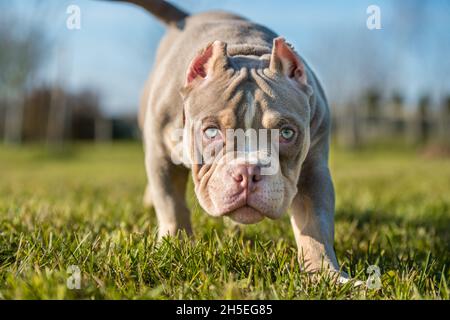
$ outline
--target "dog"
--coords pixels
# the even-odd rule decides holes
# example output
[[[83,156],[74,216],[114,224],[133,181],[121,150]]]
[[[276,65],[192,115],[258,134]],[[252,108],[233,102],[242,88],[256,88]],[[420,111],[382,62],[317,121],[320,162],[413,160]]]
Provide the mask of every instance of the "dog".
[[[186,186],[190,169],[199,205],[209,214],[216,217],[228,217],[239,223],[249,224],[258,222],[265,218],[276,219],[289,210],[291,222],[302,267],[307,271],[327,270],[340,272],[334,249],[334,189],[328,165],[330,129],[330,111],[324,92],[316,76],[302,57],[282,38],[269,29],[237,15],[225,12],[209,12],[191,15],[164,1],[133,0],[129,2],[139,5],[154,15],[167,26],[167,31],[160,43],[154,67],[144,89],[139,116],[139,124],[142,130],[148,183],[144,197],[144,204],[154,207],[158,220],[159,236],[176,235],[182,230],[192,235],[190,213],[185,202]],[[262,161],[271,151],[255,148],[228,148],[228,131],[265,129],[278,131],[277,150],[278,170],[271,174],[261,174],[268,164]],[[202,161],[201,148],[214,148],[210,161]],[[173,135],[181,130],[183,141],[180,147]],[[176,152],[177,148],[182,150],[183,156]]]

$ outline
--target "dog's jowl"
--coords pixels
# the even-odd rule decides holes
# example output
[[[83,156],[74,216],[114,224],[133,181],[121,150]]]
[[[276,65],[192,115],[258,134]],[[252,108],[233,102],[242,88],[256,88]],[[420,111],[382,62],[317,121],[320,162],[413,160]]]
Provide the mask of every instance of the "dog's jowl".
[[[276,220],[289,211],[302,269],[313,272],[324,267],[332,271],[339,270],[333,247],[334,237],[334,193],[328,165],[330,122],[329,108],[323,91],[316,77],[307,64],[287,41],[267,28],[236,15],[224,12],[212,12],[190,15],[163,1],[129,1],[140,4],[166,24],[167,31],[158,48],[155,65],[144,90],[139,121],[143,133],[148,183],[144,198],[145,204],[154,207],[159,221],[159,236],[174,235],[181,230],[192,233],[189,211],[184,199],[190,169],[198,202],[207,213],[216,217],[223,216],[244,224],[256,223],[266,218]],[[182,131],[182,139],[173,139],[174,133]]]

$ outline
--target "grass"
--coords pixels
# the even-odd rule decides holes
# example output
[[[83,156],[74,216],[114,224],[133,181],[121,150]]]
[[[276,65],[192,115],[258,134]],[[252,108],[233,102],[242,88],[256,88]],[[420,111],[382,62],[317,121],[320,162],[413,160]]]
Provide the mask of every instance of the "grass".
[[[156,216],[142,207],[141,200],[145,177],[141,147],[136,143],[111,145],[76,145],[61,153],[48,152],[43,146],[0,147],[0,299],[208,299],[212,298],[285,299],[449,299],[450,257],[450,160],[422,159],[412,150],[384,150],[351,152],[333,150],[330,162],[337,194],[335,250],[344,270],[361,280],[369,278],[366,270],[369,265],[377,265],[381,271],[381,289],[354,288],[351,284],[339,285],[325,276],[314,279],[300,272],[296,257],[295,244],[287,216],[279,221],[265,221],[257,225],[240,228],[220,219],[211,218],[199,210],[193,211],[193,222],[196,234],[195,242],[171,239],[158,244],[155,240]],[[81,288],[73,291],[67,287],[68,269],[73,264],[81,269]]]

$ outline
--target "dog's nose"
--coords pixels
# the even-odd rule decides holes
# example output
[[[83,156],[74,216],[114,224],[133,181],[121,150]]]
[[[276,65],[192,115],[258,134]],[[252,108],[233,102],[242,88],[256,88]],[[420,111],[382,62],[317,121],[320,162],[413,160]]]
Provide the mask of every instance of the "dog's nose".
[[[258,182],[262,180],[261,173],[261,168],[257,165],[240,165],[233,169],[232,174],[233,179],[243,187],[247,188],[251,191],[254,191]]]

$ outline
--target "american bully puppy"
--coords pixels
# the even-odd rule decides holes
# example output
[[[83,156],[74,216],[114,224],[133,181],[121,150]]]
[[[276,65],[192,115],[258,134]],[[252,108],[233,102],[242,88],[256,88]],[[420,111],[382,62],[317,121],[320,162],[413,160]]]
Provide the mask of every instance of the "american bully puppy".
[[[190,213],[185,203],[186,185],[190,168],[199,203],[209,215],[225,216],[241,223],[256,223],[265,218],[276,219],[289,210],[302,267],[306,270],[314,271],[325,267],[333,271],[339,270],[333,246],[334,238],[334,190],[328,166],[330,123],[329,108],[321,85],[312,71],[291,45],[268,28],[233,14],[222,12],[211,12],[189,15],[164,1],[129,0],[145,8],[167,25],[167,31],[158,48],[155,64],[144,91],[139,119],[143,134],[148,185],[144,197],[146,205],[154,207],[159,223],[159,236],[174,235],[181,230],[192,233]],[[268,147],[245,143],[243,147],[229,146],[236,136],[229,138],[234,132],[263,131],[267,130],[270,142]],[[173,138],[181,129],[182,143]],[[209,160],[205,159],[205,150],[209,150]],[[263,171],[269,167],[277,169]]]

